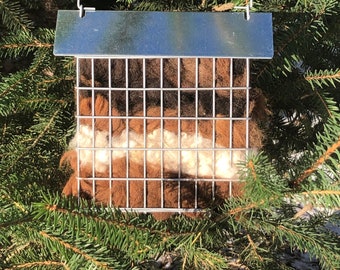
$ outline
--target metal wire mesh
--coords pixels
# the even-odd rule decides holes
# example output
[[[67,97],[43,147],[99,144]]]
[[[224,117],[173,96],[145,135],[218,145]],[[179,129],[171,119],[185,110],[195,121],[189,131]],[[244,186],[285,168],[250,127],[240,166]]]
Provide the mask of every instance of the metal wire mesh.
[[[126,210],[149,212],[194,212],[202,210],[213,203],[238,194],[240,187],[237,164],[244,159],[249,147],[249,122],[250,118],[249,91],[249,59],[210,58],[103,58],[76,57],[77,69],[76,96],[77,100],[77,132],[71,144],[77,152],[77,168],[78,190],[83,185],[90,186],[94,200]]]

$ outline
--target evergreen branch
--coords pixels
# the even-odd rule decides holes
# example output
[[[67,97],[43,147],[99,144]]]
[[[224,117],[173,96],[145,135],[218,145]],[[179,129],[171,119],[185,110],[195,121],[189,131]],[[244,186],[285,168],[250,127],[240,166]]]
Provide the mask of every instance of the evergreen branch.
[[[305,214],[312,210],[317,206],[320,206],[325,208],[325,210],[337,211],[340,210],[340,191],[338,190],[311,190],[313,191],[299,193],[297,196],[293,196],[293,201],[297,200],[301,203],[306,203],[301,210],[300,210],[294,215],[293,219],[297,219],[301,217]]]
[[[317,234],[315,238],[311,236],[317,232],[312,231],[319,228],[310,228],[313,230],[309,232],[309,228],[304,228],[299,225],[295,226],[296,229],[288,228],[290,227],[280,223],[277,227],[276,235],[282,240],[287,239],[290,244],[292,249],[297,247],[300,250],[305,252],[307,251],[311,254],[318,258],[323,266],[323,269],[338,269],[337,266],[339,266],[340,260],[340,256],[338,252],[339,248],[338,244],[336,242],[332,242],[331,243],[332,239],[322,240],[324,238],[320,237],[321,232]]]
[[[328,82],[329,82],[335,87],[334,81],[340,82],[340,69],[338,69],[334,71],[332,70],[328,71],[326,70],[322,70],[314,73],[309,73],[307,74],[309,75],[305,76],[305,80],[309,82],[313,88],[315,88],[315,84],[321,87],[324,85],[328,86]]]
[[[67,77],[59,78],[59,77],[51,79],[45,80],[38,82],[38,85],[40,85],[53,84],[58,83],[62,81],[69,81],[71,82],[75,80],[76,79],[72,76],[65,76]]]
[[[13,244],[15,245],[12,245],[6,250],[8,254],[6,254],[6,261],[8,261],[15,256],[23,251],[28,247],[29,247],[31,243],[29,241],[25,241],[25,243],[23,244],[18,245],[20,246]],[[11,252],[8,252],[9,251]]]
[[[313,207],[316,206],[321,206],[329,210],[335,211],[340,210],[340,190],[311,190],[313,191],[299,193],[299,195],[303,196],[304,200],[305,201]]]
[[[264,200],[259,203],[253,203],[255,202],[248,204],[248,205],[235,208],[228,211],[228,215],[230,215],[234,216],[242,212],[244,212],[252,209],[257,208],[261,205],[265,203],[265,201]]]
[[[0,14],[2,21],[5,25],[10,30],[14,32],[22,31],[29,32],[32,28],[33,22],[28,19],[28,15],[22,10],[19,1],[7,0],[0,0]]]
[[[182,232],[174,231],[165,227],[154,226],[154,228],[149,228],[144,226],[140,226],[137,224],[129,223],[126,218],[127,218],[134,213],[126,213],[125,220],[123,215],[115,219],[111,219],[103,218],[99,216],[95,216],[77,211],[72,210],[58,206],[58,204],[53,204],[47,203],[42,207],[46,210],[51,213],[59,213],[65,216],[70,215],[75,218],[81,218],[85,219],[90,220],[90,219],[97,223],[104,223],[107,225],[118,227],[125,230],[128,229],[133,230],[137,229],[145,233],[155,234],[159,235],[164,243],[176,238],[181,237],[189,237],[188,242],[194,236],[196,238],[200,237],[202,233],[207,231],[210,227],[202,225],[202,229],[194,228],[196,229],[187,229]],[[117,209],[113,209],[112,211],[117,211]],[[40,214],[35,217],[39,218]],[[134,216],[129,217],[134,219]],[[85,207],[90,207],[89,205]],[[118,211],[119,215],[121,213]],[[198,233],[198,235],[195,234]]]
[[[300,193],[303,195],[311,195],[309,194],[314,195],[340,195],[340,191],[336,190],[311,190],[313,191],[305,192]]]
[[[159,237],[162,232],[146,227],[139,226],[144,221],[138,219],[130,213],[122,214],[117,210],[108,209],[101,212],[97,207],[93,214],[95,215],[87,215],[74,210],[60,209],[56,204],[50,205],[40,204],[36,218],[40,220],[42,218],[52,225],[47,225],[57,230],[62,230],[69,233],[71,238],[83,239],[87,242],[89,238],[99,246],[103,246],[115,254],[109,259],[118,258],[126,263],[131,264],[135,260],[144,260],[146,257],[164,252],[164,246],[170,244],[173,239],[170,235]],[[84,210],[85,212],[92,209],[90,205],[87,207],[82,207],[80,211]],[[44,209],[49,211],[44,213]],[[130,220],[126,218],[130,216]],[[104,216],[108,217],[105,220]]]
[[[57,266],[61,266],[65,269],[68,270],[70,269],[66,264],[62,262],[48,261],[45,261],[41,262],[36,262],[13,265],[11,268],[7,268],[4,270],[19,269],[25,269],[39,267]]]
[[[307,81],[314,80],[322,80],[329,79],[327,80],[338,79],[339,81],[340,77],[340,69],[337,73],[333,74],[317,75],[310,75],[305,77],[305,78]],[[321,72],[324,73],[324,72],[325,71]]]
[[[254,242],[249,234],[247,234],[247,238],[249,242],[249,245],[248,246],[250,247],[252,251],[251,250],[250,254],[256,257],[259,261],[263,262],[263,258],[258,254],[257,250],[257,246]]]
[[[317,159],[315,163],[310,167],[303,172],[297,179],[293,181],[293,186],[296,187],[297,187],[307,178],[318,169],[320,165],[322,165],[325,161],[329,159],[329,158],[340,146],[340,137],[338,137],[337,141],[327,149],[325,153]]]
[[[316,94],[319,99],[323,105],[328,114],[328,116],[332,116],[332,113],[328,105],[327,104],[327,103],[321,94],[317,91],[315,91]]]
[[[320,15],[316,15],[308,22],[304,24],[302,24],[300,28],[295,30],[288,38],[285,42],[278,47],[274,49],[274,57],[266,62],[266,65],[263,66],[262,69],[257,72],[256,76],[256,80],[258,80],[262,75],[265,72],[270,68],[271,68],[275,60],[275,55],[281,56],[284,52],[286,48],[290,44],[298,38],[300,38],[302,33],[307,29],[316,21],[319,19]]]
[[[46,102],[56,103],[62,105],[68,104],[66,103],[68,102],[64,99],[61,99],[57,100],[53,98],[49,98],[45,97],[43,98],[39,98],[35,99],[25,100],[21,103],[26,104],[42,104]]]
[[[5,43],[1,45],[0,46],[0,52],[4,50],[6,56],[15,57],[19,55],[24,53],[28,54],[33,51],[37,49],[48,49],[53,48],[54,44],[47,42],[42,42],[35,38],[29,33],[23,33],[8,37],[1,43]]]
[[[31,222],[33,220],[32,217],[33,216],[25,216],[19,219],[13,220],[8,222],[2,223],[0,223],[0,228],[5,228],[7,227],[20,225],[27,222]]]
[[[194,233],[193,235],[194,239],[188,238],[187,241],[182,241],[176,248],[176,250],[178,250],[182,248],[182,247],[187,245],[188,243],[190,247],[193,247],[197,240],[202,237],[202,232],[198,232],[196,236],[195,235]]]
[[[6,89],[0,93],[0,98],[2,98],[9,94],[12,90],[13,91],[17,90],[18,86],[19,85],[25,81],[25,77],[27,76],[20,76],[20,79],[18,80],[15,79],[18,77],[12,78],[9,81],[10,85],[5,87]],[[0,90],[1,88],[1,83],[0,85]],[[27,73],[24,75],[28,75]]]
[[[166,232],[157,230],[151,230],[148,228],[140,227],[135,225],[129,224],[127,224],[125,220],[121,222],[113,220],[109,220],[96,216],[89,215],[82,213],[68,210],[68,209],[57,207],[59,206],[55,204],[53,205],[47,204],[44,208],[50,212],[56,212],[60,213],[64,215],[70,215],[74,217],[78,217],[87,219],[91,219],[96,222],[99,223],[104,223],[108,225],[124,228],[135,229],[137,228],[146,232],[148,232],[160,234],[164,237],[163,240],[167,239],[165,238],[171,236],[173,236],[174,235],[170,232]]]
[[[204,242],[206,246],[212,240],[209,238],[216,236],[216,231],[211,229],[216,227],[214,222],[209,220],[197,222],[197,221],[180,218],[173,220],[175,226],[180,226],[175,230],[171,225],[171,220],[160,226],[156,224],[145,224],[142,219],[133,218],[129,220],[124,216],[117,216],[115,212],[113,221],[112,215],[105,217],[107,212],[94,211],[92,215],[85,214],[80,212],[92,207],[82,207],[78,213],[73,207],[69,210],[59,206],[59,199],[54,199],[54,203],[45,204],[41,203],[37,204],[36,213],[36,219],[42,220],[48,220],[48,227],[58,231],[68,232],[77,239],[91,239],[93,243],[100,245],[108,246],[116,254],[122,254],[122,258],[129,260],[133,258],[140,261],[162,253],[166,250],[173,248],[184,256],[188,255],[186,264],[193,265],[206,265],[208,269],[220,269],[213,264],[220,265],[225,265],[226,261],[221,255],[209,251],[202,247]],[[178,225],[180,220],[185,221],[182,225]],[[216,239],[212,246],[216,246]],[[203,259],[209,257],[209,261]]]
[[[18,74],[12,76],[7,80],[5,84],[3,84],[4,89],[0,94],[0,99],[5,97],[5,96],[9,95],[10,92],[19,90],[21,85],[25,83],[27,79],[28,80],[34,75],[37,73],[40,64],[43,60],[46,55],[42,53],[39,56],[39,58],[28,70],[23,72],[19,72]],[[0,83],[0,91],[2,85]]]
[[[234,208],[229,210],[226,214],[222,216],[217,220],[215,221],[217,222],[221,221],[223,217],[228,216],[237,216],[241,213],[247,212],[247,211],[258,208],[264,205],[265,204],[269,204],[272,200],[273,202],[274,198],[269,198],[269,199],[261,201],[257,203],[253,202],[248,204],[244,206]],[[340,196],[340,191],[336,190],[311,190],[313,191],[303,192],[298,194],[306,196],[313,195],[319,195],[326,196],[324,195],[336,196]],[[306,206],[295,215],[295,219],[299,217],[304,213],[310,210],[312,206],[313,205],[309,204]],[[340,207],[336,208],[331,208],[334,210],[340,210]],[[288,194],[284,197],[288,198],[291,196]]]
[[[313,209],[313,205],[309,203],[307,204],[300,210],[294,215],[293,219],[297,219],[301,217],[309,211],[311,211]]]
[[[249,160],[248,164],[247,162],[247,167],[251,170],[251,174],[254,180],[258,177],[257,176],[255,168],[253,161],[254,160]]]
[[[287,191],[287,185],[285,180],[278,176],[276,170],[266,156],[261,153],[247,160],[246,166],[247,170],[244,171],[243,178],[246,180],[244,189],[247,197],[251,198],[251,201],[255,203],[263,204],[267,201],[263,198],[271,198],[272,202],[281,197],[281,195]],[[267,166],[263,166],[264,163]]]
[[[59,237],[49,235],[47,232],[42,231],[41,230],[40,235],[49,240],[53,242],[57,242],[60,245],[69,250],[70,250],[75,253],[78,254],[83,257],[87,260],[95,264],[97,267],[105,269],[111,269],[108,265],[107,263],[103,263],[99,261],[98,261],[94,258],[86,253],[82,251],[78,248],[58,238]]]
[[[181,269],[209,269],[214,270],[225,269],[229,269],[229,264],[226,259],[221,255],[219,253],[215,253],[203,248],[194,248],[186,246],[180,250],[182,258]]]
[[[48,49],[52,48],[54,46],[53,41],[55,32],[48,29],[38,29],[37,31],[31,32],[26,32],[24,31],[12,33],[2,38],[0,45],[0,56],[3,55],[6,57],[10,57],[14,58],[25,54],[27,55],[32,52],[37,50]]]
[[[277,175],[274,169],[265,156],[261,153],[251,159],[248,160],[245,165],[248,169],[241,178],[245,177],[245,190],[247,193],[246,197],[249,198],[244,201],[245,205],[238,205],[234,208],[229,208],[225,214],[227,216],[237,216],[242,213],[246,212],[253,209],[266,207],[269,206],[273,206],[273,203],[277,201],[281,204],[282,195],[287,190],[285,182],[280,179],[276,179]],[[222,220],[224,215],[222,215],[218,220]]]
[[[4,49],[8,49],[12,50],[17,49],[22,49],[31,48],[29,49],[38,48],[50,48],[54,46],[53,44],[49,43],[42,43],[39,41],[35,39],[32,43],[22,44],[5,44],[1,46],[0,45],[0,50]]]
[[[272,76],[273,69],[281,68],[281,59],[286,60],[283,64],[284,68],[288,68],[288,72],[292,65],[293,66],[300,62],[295,62],[289,63],[293,55],[292,51],[298,52],[297,47],[303,47],[303,42],[308,39],[306,33],[313,34],[312,41],[318,41],[322,39],[327,30],[327,25],[324,20],[325,15],[335,14],[338,13],[337,8],[337,0],[331,0],[328,5],[320,3],[321,7],[317,9],[317,2],[310,6],[315,6],[315,9],[311,12],[304,12],[305,16],[299,15],[302,19],[295,18],[294,28],[288,24],[284,24],[278,25],[276,33],[274,33],[277,45],[274,49],[274,57],[270,60],[265,62],[266,64],[261,66],[256,73],[257,73],[255,81],[259,80],[266,72]],[[296,13],[296,11],[293,7],[289,12]],[[308,43],[305,46],[309,46],[312,44]],[[301,63],[305,62],[304,58]],[[286,74],[283,69],[283,74]],[[273,28],[276,28],[275,24]]]
[[[23,206],[24,205],[14,200],[6,193],[3,193],[2,191],[2,197],[7,199],[9,201],[18,209],[23,213],[27,213],[25,214],[29,213],[27,211],[27,209]]]
[[[9,173],[19,160],[26,156],[39,142],[45,135],[49,130],[53,124],[55,119],[59,113],[60,111],[60,109],[59,109],[55,111],[50,120],[42,131],[38,136],[33,142],[31,145],[26,148],[26,151],[23,151],[16,159],[8,168],[4,175],[6,175]]]

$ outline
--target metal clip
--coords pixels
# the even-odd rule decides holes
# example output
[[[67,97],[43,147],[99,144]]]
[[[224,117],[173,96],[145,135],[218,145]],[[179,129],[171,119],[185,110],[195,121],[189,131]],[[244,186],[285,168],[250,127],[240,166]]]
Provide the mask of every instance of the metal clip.
[[[95,8],[93,7],[84,7],[81,3],[80,5],[80,0],[77,0],[77,6],[79,10],[79,17],[81,18],[85,16],[85,11],[95,11]]]
[[[233,8],[238,9],[244,9],[246,14],[246,20],[249,20],[250,18],[250,10],[253,6],[253,0],[250,0],[248,3],[248,0],[246,6],[236,6]]]

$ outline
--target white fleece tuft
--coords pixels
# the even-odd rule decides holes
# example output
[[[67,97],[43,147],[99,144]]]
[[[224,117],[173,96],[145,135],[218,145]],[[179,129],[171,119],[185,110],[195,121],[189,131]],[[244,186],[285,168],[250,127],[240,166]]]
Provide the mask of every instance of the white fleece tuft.
[[[112,160],[124,157],[128,154],[131,161],[141,164],[143,163],[145,153],[144,148],[146,148],[146,163],[160,166],[163,159],[163,168],[168,171],[179,171],[180,168],[182,174],[212,178],[214,174],[216,178],[233,178],[237,177],[237,163],[244,159],[245,155],[245,150],[226,150],[220,145],[216,145],[213,151],[213,141],[204,137],[189,134],[182,132],[179,139],[178,134],[165,130],[157,129],[147,135],[144,141],[143,135],[130,131],[125,130],[118,136],[112,136],[110,142],[109,133],[105,131],[93,131],[92,128],[86,125],[80,125],[79,129],[72,140],[69,145],[71,149],[79,149],[79,154],[80,166],[94,166],[95,171],[100,172],[104,172],[108,170]]]

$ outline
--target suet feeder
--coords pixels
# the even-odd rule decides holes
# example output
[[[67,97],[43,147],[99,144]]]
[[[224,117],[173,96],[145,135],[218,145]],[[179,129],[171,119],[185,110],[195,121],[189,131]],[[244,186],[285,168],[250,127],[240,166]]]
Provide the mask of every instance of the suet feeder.
[[[64,194],[89,197],[99,203],[129,211],[160,213],[190,213],[199,212],[219,201],[241,193],[242,185],[239,181],[238,164],[245,160],[247,153],[258,146],[256,135],[258,129],[251,117],[254,106],[253,93],[250,84],[250,60],[255,59],[267,59],[273,57],[272,18],[270,13],[249,13],[249,6],[245,12],[155,12],[133,11],[97,11],[79,5],[80,11],[60,10],[58,14],[54,52],[58,56],[74,56],[76,63],[76,133],[70,144],[70,149],[63,158],[69,161],[74,172],[64,189]]]

